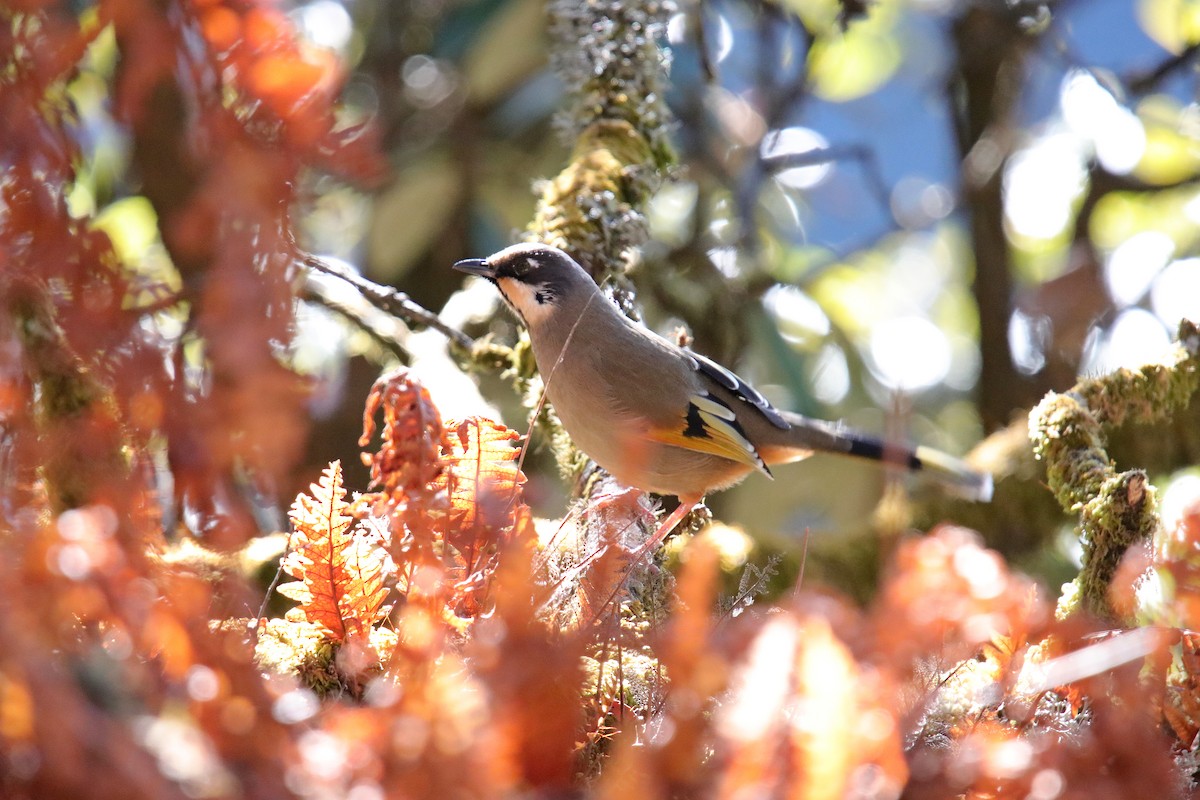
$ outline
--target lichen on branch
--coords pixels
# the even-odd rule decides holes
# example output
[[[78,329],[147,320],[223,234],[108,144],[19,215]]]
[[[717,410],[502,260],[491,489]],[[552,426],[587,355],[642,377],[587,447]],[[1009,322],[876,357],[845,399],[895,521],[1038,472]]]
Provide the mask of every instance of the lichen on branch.
[[[649,142],[629,123],[622,120],[602,120],[592,124],[580,134],[570,163],[553,179],[543,182],[535,216],[527,230],[529,239],[550,244],[570,252],[599,283],[611,275],[620,275],[619,267],[631,251],[647,239],[646,223],[641,207],[657,183]]]
[[[644,207],[675,159],[669,143],[670,115],[664,100],[670,53],[658,45],[675,7],[671,1],[554,0],[550,3],[551,63],[569,90],[556,124],[572,147],[571,158],[558,175],[538,185],[538,206],[523,238],[555,246],[574,257],[628,316],[640,316],[623,271],[649,236]],[[602,717],[612,705],[601,675],[627,675],[621,651],[641,648],[641,636],[655,612],[633,596],[630,585],[662,587],[663,581],[631,567],[629,558],[652,533],[654,520],[645,497],[611,492],[611,479],[589,467],[589,461],[573,446],[551,410],[538,416],[561,468],[575,486],[575,495],[584,499],[578,536],[565,535],[549,559],[557,563],[571,608],[554,612],[575,624],[599,630],[624,644],[599,643],[594,653],[597,676],[591,701]],[[527,405],[537,413],[542,392],[525,338],[513,349],[510,370],[525,393]],[[642,594],[656,597],[664,593],[652,590]]]
[[[1107,451],[1109,431],[1127,423],[1146,423],[1166,418],[1186,406],[1200,386],[1200,326],[1184,319],[1180,326],[1177,346],[1165,360],[1133,370],[1120,369],[1104,377],[1082,381],[1065,394],[1049,393],[1030,414],[1029,429],[1036,457],[1046,463],[1048,487],[1065,510],[1080,515],[1079,531],[1084,548],[1082,569],[1074,582],[1066,587],[1057,612],[1063,616],[1082,610],[1114,619],[1117,615],[1108,601],[1108,588],[1122,555],[1132,544],[1148,541],[1158,527],[1154,489],[1140,468],[1118,473]]]
[[[664,166],[673,160],[668,134],[671,116],[664,99],[671,54],[658,45],[676,5],[669,0],[649,0],[631,3],[620,0],[554,0],[550,5],[552,47],[551,62],[555,71],[572,90],[565,106],[555,120],[567,141],[576,140],[594,123],[623,120],[640,133],[653,151],[655,165]]]
[[[604,0],[584,3],[558,0],[550,4],[551,64],[566,85],[573,88],[555,122],[567,141],[574,143],[570,162],[558,176],[542,185],[536,216],[528,228],[528,239],[555,245],[570,252],[599,282],[616,273],[630,251],[648,238],[642,207],[674,159],[668,137],[671,116],[663,99],[670,54],[658,45],[675,4],[654,0],[638,3]]]
[[[670,56],[659,44],[675,4],[658,0],[636,3],[607,0],[581,3],[558,0],[550,4],[551,63],[570,91],[556,122],[565,139],[573,143],[571,159],[558,175],[540,183],[537,210],[523,238],[552,245],[570,253],[613,297],[626,313],[636,316],[632,293],[622,280],[624,268],[632,253],[646,241],[648,232],[643,209],[674,157],[668,142],[670,115],[663,98]],[[552,440],[561,467],[569,474],[578,477],[586,463],[571,448],[556,419],[547,414],[542,427]],[[524,340],[511,350],[510,368],[533,408],[541,388],[531,381],[534,365]],[[484,354],[476,347],[475,360],[495,359],[494,348]]]

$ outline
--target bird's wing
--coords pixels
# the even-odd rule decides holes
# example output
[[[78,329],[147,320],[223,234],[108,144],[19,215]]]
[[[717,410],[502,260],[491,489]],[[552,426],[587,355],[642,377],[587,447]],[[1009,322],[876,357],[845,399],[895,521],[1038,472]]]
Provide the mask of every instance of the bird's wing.
[[[728,369],[705,357],[685,348],[684,353],[688,358],[694,371],[733,393],[742,401],[762,415],[775,427],[786,431],[790,426],[780,413],[755,388]]]
[[[685,412],[678,425],[653,428],[649,431],[649,437],[655,441],[721,457],[751,466],[770,477],[771,473],[754,444],[749,440],[737,419],[736,413],[724,402],[709,392],[699,390],[689,396]]]

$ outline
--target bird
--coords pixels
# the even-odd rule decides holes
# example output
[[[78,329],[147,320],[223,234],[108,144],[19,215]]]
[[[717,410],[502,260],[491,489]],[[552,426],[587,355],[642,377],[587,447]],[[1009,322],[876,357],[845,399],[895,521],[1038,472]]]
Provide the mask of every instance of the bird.
[[[771,466],[801,460],[816,452],[829,452],[897,464],[915,472],[927,473],[965,497],[985,502],[991,498],[992,476],[972,470],[956,458],[927,447],[906,448],[833,423],[777,409],[749,383],[711,359],[665,339],[623,314],[582,267],[562,249],[540,243],[519,243],[486,257],[457,261],[453,269],[485,278],[495,285],[506,304],[526,328],[546,396],[575,446],[622,484],[637,490],[678,497],[679,504],[641,549],[657,546],[707,494],[729,488],[755,471],[772,478]]]

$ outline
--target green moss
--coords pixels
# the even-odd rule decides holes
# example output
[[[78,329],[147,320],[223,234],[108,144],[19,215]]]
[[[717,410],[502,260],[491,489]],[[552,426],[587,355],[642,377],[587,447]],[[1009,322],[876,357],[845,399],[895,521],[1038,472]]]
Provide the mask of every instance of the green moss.
[[[646,139],[627,121],[610,119],[593,122],[578,138],[571,161],[556,177],[543,183],[535,216],[527,230],[529,239],[553,245],[570,253],[599,283],[614,275],[620,275],[626,254],[646,240],[646,224],[641,208],[657,184],[658,174],[653,167],[653,155]]]
[[[1135,370],[1122,369],[1101,378],[1082,381],[1066,394],[1050,394],[1030,413],[1029,428],[1035,456],[1046,464],[1048,486],[1065,511],[1080,514],[1079,532],[1083,547],[1083,565],[1077,577],[1065,590],[1059,605],[1060,616],[1083,610],[1105,617],[1117,617],[1108,600],[1108,589],[1121,558],[1130,545],[1149,540],[1159,525],[1154,490],[1143,471],[1136,469],[1118,473],[1107,451],[1109,431],[1126,423],[1146,423],[1167,419],[1190,403],[1200,385],[1200,332],[1195,324],[1184,320],[1179,331],[1179,345],[1167,360]]]
[[[379,662],[356,675],[347,675],[338,666],[338,646],[329,640],[327,633],[318,624],[281,619],[269,619],[259,629],[254,656],[259,667],[273,673],[295,675],[302,684],[320,697],[343,696],[359,697],[368,677],[382,673],[384,664],[388,662],[397,642],[395,631],[375,627],[370,632],[371,646],[379,656]]]

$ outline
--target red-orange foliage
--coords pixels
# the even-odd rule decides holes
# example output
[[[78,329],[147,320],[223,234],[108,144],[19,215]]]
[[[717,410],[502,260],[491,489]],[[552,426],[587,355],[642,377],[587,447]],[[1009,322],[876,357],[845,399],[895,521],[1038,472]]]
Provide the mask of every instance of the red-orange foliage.
[[[1023,638],[1030,629],[1040,629],[1048,623],[1050,610],[1044,598],[1039,598],[1032,581],[1010,572],[999,554],[982,546],[975,532],[952,526],[941,526],[923,538],[906,542],[898,548],[873,609],[870,644],[893,663],[911,665],[918,659],[935,656],[941,664],[952,664],[969,657],[998,636]]]
[[[10,4],[0,11],[0,421],[0,638],[0,797],[170,798],[196,795],[282,796],[299,734],[272,714],[277,692],[253,664],[247,629],[213,632],[211,621],[257,606],[260,601],[236,575],[210,582],[155,558],[169,523],[183,513],[210,542],[235,547],[257,530],[236,487],[235,470],[285,479],[303,433],[303,383],[279,359],[288,342],[295,294],[289,205],[304,166],[341,163],[340,152],[358,151],[341,174],[367,176],[381,163],[364,136],[356,142],[335,132],[301,149],[279,130],[252,124],[223,102],[225,79],[199,36],[188,4],[105,0],[88,16],[75,6],[37,2]],[[140,263],[123,263],[90,216],[67,203],[85,158],[66,92],[90,43],[106,29],[116,33],[115,74],[91,73],[107,84],[114,121],[130,134],[129,165],[117,191],[142,193],[155,210],[160,235],[181,280],[181,295],[152,282]],[[170,339],[153,315],[171,312],[185,333]],[[159,507],[168,469],[175,489],[166,509]],[[319,101],[329,114],[336,87]]]
[[[411,600],[422,596],[430,601],[429,612],[459,630],[483,611],[497,563],[496,557],[514,531],[529,524],[529,512],[519,497],[525,479],[517,467],[516,433],[490,420],[475,418],[444,424],[426,391],[406,370],[400,370],[378,380],[367,400],[361,445],[369,444],[375,432],[375,416],[381,409],[384,420],[379,451],[363,456],[371,470],[372,484],[382,490],[364,495],[359,503],[391,521],[394,557],[399,569],[399,590]],[[405,613],[419,613],[413,607]]]
[[[371,442],[377,413],[383,415],[380,450],[364,457],[379,491],[361,496],[354,506],[358,514],[377,513],[391,528],[391,553],[398,567],[396,629],[398,641],[372,710],[339,713],[329,719],[332,727],[370,751],[369,769],[382,785],[418,798],[466,792],[473,796],[497,796],[520,787],[568,787],[572,775],[574,743],[580,723],[580,641],[549,629],[537,616],[544,595],[533,571],[536,548],[532,519],[519,494],[524,480],[516,465],[515,433],[488,419],[471,418],[460,423],[443,423],[425,388],[405,369],[380,378],[367,400],[362,444]],[[319,531],[350,528],[335,470],[315,490],[317,505],[302,496],[303,517],[320,520]],[[350,591],[350,576],[341,570],[319,592],[327,599]]]
[[[230,474],[237,464],[247,464],[276,480],[286,476],[304,434],[304,383],[280,362],[279,349],[289,341],[296,272],[290,209],[303,168],[317,166],[363,182],[378,180],[381,162],[364,130],[337,131],[333,106],[342,78],[327,57],[304,52],[287,20],[270,4],[248,3],[236,6],[237,17],[283,19],[260,43],[266,49],[249,55],[245,38],[237,39],[236,58],[215,46],[195,47],[202,5],[107,0],[97,5],[97,23],[84,27],[62,9],[48,6],[5,25],[15,69],[6,72],[3,115],[7,205],[22,211],[6,218],[13,260],[2,279],[21,282],[65,312],[57,318],[78,358],[120,378],[109,385],[126,429],[143,437],[164,432],[179,500],[199,510],[209,535],[234,546],[252,531]],[[114,31],[120,56],[113,79],[114,115],[131,132],[131,165],[156,212],[162,240],[182,278],[183,294],[174,298],[160,288],[150,309],[129,302],[139,265],[120,265],[105,236],[67,213],[65,190],[72,184],[76,148],[50,98],[69,79],[88,42],[107,25]],[[173,306],[187,315],[184,339],[160,342],[137,327],[145,313]],[[184,343],[202,342],[205,373],[201,388],[184,379],[195,368],[183,358]],[[312,87],[297,86],[296,73],[319,71]],[[50,280],[62,280],[65,291],[46,292]]]
[[[360,447],[369,445],[376,431],[375,417],[382,409],[383,419],[380,450],[373,454],[364,453],[363,462],[370,468],[372,484],[398,500],[407,493],[424,491],[440,474],[444,466],[440,455],[449,444],[441,418],[426,389],[404,370],[380,378],[374,384],[365,404],[362,435],[359,440]]]
[[[639,649],[605,671],[621,670],[603,735],[614,737],[612,758],[585,763],[577,759],[589,725],[581,655],[603,653],[611,630],[556,629],[544,607],[551,588],[511,444],[517,436],[487,420],[444,423],[424,389],[406,372],[382,378],[366,402],[365,442],[382,411],[382,445],[369,457],[374,491],[348,507],[335,467],[295,509],[295,550],[287,564],[303,614],[341,643],[388,628],[398,643],[361,694],[319,699],[290,674],[266,674],[254,660],[254,615],[262,598],[228,557],[181,565],[166,543],[188,533],[230,551],[258,532],[241,489],[246,475],[269,487],[288,477],[303,436],[305,383],[286,364],[297,280],[291,208],[308,167],[369,184],[382,169],[368,129],[337,127],[341,68],[299,42],[279,6],[246,0],[100,0],[93,23],[82,24],[73,6],[23,0],[0,9],[0,652],[0,797],[15,798],[541,797],[909,797],[1116,798],[1177,796],[1200,727],[1196,510],[1173,531],[1166,548],[1127,568],[1128,581],[1153,566],[1169,588],[1155,628],[1097,634],[1095,623],[1055,624],[1028,584],[966,531],[948,528],[900,544],[878,599],[865,611],[811,590],[723,621],[713,616],[718,558],[702,543],[686,551],[675,604],[665,625],[630,602],[612,613]],[[129,135],[129,162],[120,189],[146,198],[175,275],[162,286],[121,258],[87,212],[69,204],[83,158],[64,96],[90,44],[106,28],[115,33],[116,65],[108,86],[114,119]],[[593,612],[609,603],[620,563],[579,563]],[[389,538],[354,532],[369,509],[388,525]],[[398,567],[396,597],[389,596],[379,544]],[[173,313],[178,336],[154,322]]]
[[[356,526],[347,501],[339,462],[333,462],[317,484],[311,485],[312,496],[299,494],[290,512],[294,531],[288,553],[282,561],[282,570],[298,580],[279,586],[279,592],[301,604],[287,617],[319,624],[327,631],[331,641],[339,643],[351,638],[365,638],[386,611],[382,608],[389,592],[385,582],[393,568],[378,534],[365,526]]]

